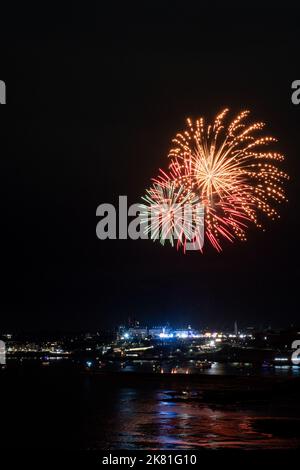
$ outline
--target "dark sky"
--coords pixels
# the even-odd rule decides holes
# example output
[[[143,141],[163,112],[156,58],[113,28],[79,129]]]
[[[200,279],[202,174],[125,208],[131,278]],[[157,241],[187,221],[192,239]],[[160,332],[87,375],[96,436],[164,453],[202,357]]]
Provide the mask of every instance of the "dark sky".
[[[299,139],[300,107],[291,103],[291,82],[300,78],[299,65],[300,24],[298,11],[287,10],[195,10],[182,3],[171,8],[144,7],[140,10],[114,8],[103,11],[102,1],[97,8],[88,9],[87,4],[74,2],[72,7],[56,9],[29,8],[27,3],[17,16],[9,10],[1,35],[0,79],[6,80],[8,105],[1,108],[2,149],[1,154],[1,264],[0,329],[90,329],[113,326],[131,315],[150,325],[169,321],[175,324],[230,326],[236,318],[241,325],[286,325],[299,319],[298,255],[299,237]],[[280,138],[278,149],[287,155],[285,167],[292,177],[288,187],[289,203],[281,208],[281,221],[268,224],[266,233],[250,230],[247,244],[225,244],[223,253],[219,254],[207,245],[204,255],[194,252],[184,253],[144,240],[99,241],[96,237],[96,207],[103,202],[117,203],[118,195],[126,194],[130,203],[137,202],[159,167],[164,167],[171,139],[184,124],[186,117],[204,115],[211,118],[226,105],[235,112],[251,108],[254,118],[268,122],[267,130]]]

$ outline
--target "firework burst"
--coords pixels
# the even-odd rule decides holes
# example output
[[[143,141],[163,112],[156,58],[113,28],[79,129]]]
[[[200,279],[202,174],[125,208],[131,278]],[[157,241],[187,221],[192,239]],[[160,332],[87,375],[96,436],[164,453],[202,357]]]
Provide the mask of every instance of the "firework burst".
[[[228,115],[228,108],[216,116],[214,123],[206,125],[203,117],[194,122],[188,118],[186,130],[176,135],[169,156],[171,162],[169,166],[170,175],[176,187],[183,187],[197,196],[205,208],[205,234],[213,246],[220,252],[222,237],[232,241],[236,238],[246,241],[246,229],[250,223],[254,223],[257,227],[261,227],[260,215],[265,215],[273,219],[280,216],[274,206],[286,200],[283,185],[284,180],[288,179],[288,175],[277,167],[278,163],[284,160],[284,156],[276,152],[261,150],[265,147],[276,142],[276,138],[256,136],[264,127],[264,122],[258,122],[248,125],[247,120],[250,111],[243,111],[226,125],[226,119]]]
[[[167,239],[173,247],[176,242],[177,247],[182,246],[185,252],[187,243],[191,243],[195,249],[201,249],[203,244],[203,208],[199,201],[199,197],[195,195],[193,191],[187,189],[184,185],[180,185],[177,181],[172,179],[164,172],[160,169],[160,174],[151,187],[152,188],[146,190],[146,195],[142,198],[145,203],[140,205],[141,213],[140,211],[141,224],[145,226],[144,231],[146,234],[150,233],[153,240],[159,240],[163,246]]]
[[[280,169],[278,164],[284,160],[284,155],[273,151],[267,151],[266,147],[278,141],[272,136],[259,136],[265,125],[263,122],[248,123],[249,111],[243,111],[232,120],[228,120],[228,108],[217,115],[212,124],[206,124],[203,117],[195,121],[188,119],[186,129],[176,135],[169,153],[170,162],[168,172],[161,170],[157,178],[153,179],[153,184],[143,199],[145,204],[141,205],[141,221],[145,226],[145,233],[150,233],[153,240],[159,239],[163,245],[167,238],[173,246],[176,238],[178,247],[182,245],[185,251],[187,241],[192,241],[196,247],[202,251],[204,232],[206,237],[217,251],[222,251],[222,240],[226,239],[232,242],[235,238],[245,241],[247,229],[251,223],[262,229],[263,216],[273,219],[279,217],[276,206],[286,200],[283,184],[288,179],[288,175]],[[181,215],[185,206],[189,206],[189,217],[182,223]]]

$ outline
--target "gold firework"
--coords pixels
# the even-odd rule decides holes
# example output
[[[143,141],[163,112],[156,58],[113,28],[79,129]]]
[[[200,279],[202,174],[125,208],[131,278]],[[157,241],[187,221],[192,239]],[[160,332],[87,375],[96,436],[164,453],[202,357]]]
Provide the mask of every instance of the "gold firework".
[[[186,191],[192,192],[199,198],[205,209],[205,233],[212,244],[219,252],[221,248],[221,238],[224,237],[231,241],[237,237],[242,240],[246,240],[246,229],[249,222],[253,222],[257,227],[261,227],[260,214],[264,214],[272,219],[279,217],[277,209],[273,206],[286,200],[283,185],[284,180],[288,180],[288,175],[276,165],[284,160],[283,154],[271,151],[263,151],[265,147],[277,141],[274,137],[261,137],[256,134],[263,129],[265,124],[261,121],[248,125],[246,121],[250,111],[243,111],[232,121],[225,125],[229,109],[224,109],[215,119],[214,123],[206,125],[203,117],[194,122],[188,118],[186,130],[176,135],[169,156],[171,160],[169,167],[171,177],[178,186],[184,187]]]

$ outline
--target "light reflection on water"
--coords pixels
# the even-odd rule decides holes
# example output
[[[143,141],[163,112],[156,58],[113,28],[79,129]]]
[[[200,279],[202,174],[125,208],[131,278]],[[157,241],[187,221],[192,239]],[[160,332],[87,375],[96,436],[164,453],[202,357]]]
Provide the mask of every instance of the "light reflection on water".
[[[1,398],[5,405],[1,411],[1,423],[6,432],[2,433],[0,447],[8,448],[119,449],[189,449],[206,448],[213,449],[232,448],[259,449],[300,447],[300,381],[292,374],[294,369],[278,369],[285,377],[265,377],[261,375],[246,377],[230,375],[228,366],[217,365],[219,374],[209,377],[135,374],[72,373],[65,369],[47,367],[29,370],[29,374],[22,369],[6,369],[0,374]]]
[[[192,449],[201,448],[218,449],[227,448],[266,449],[299,447],[300,443],[300,435],[293,437],[272,432],[272,420],[276,419],[282,429],[288,430],[292,419],[292,425],[299,428],[300,420],[292,416],[279,406],[275,410],[266,404],[248,409],[234,405],[229,407],[197,401],[182,398],[182,393],[171,390],[165,390],[141,388],[125,388],[119,388],[116,398],[114,414],[109,416],[105,436],[101,436],[100,441],[95,434],[92,447],[115,449]],[[271,423],[271,427],[265,424]]]
[[[213,362],[211,368],[194,370],[196,369],[193,365],[184,367],[181,369],[191,374],[196,373],[202,375],[215,375],[228,376],[226,375],[243,376],[247,375],[256,376],[256,375],[263,376],[283,376],[300,377],[300,367],[289,365],[275,366],[257,365],[249,363],[221,363]],[[156,361],[147,361],[137,360],[126,364],[119,370],[123,373],[132,372],[153,372],[153,363]],[[162,367],[165,372],[171,372],[172,367],[167,368]]]
[[[229,374],[238,375],[256,375],[258,374],[262,376],[292,376],[296,377],[300,376],[300,366],[276,366],[270,367],[262,365],[256,366],[251,364],[247,365],[239,365],[235,363],[213,363],[211,368],[202,372],[208,375],[231,375]]]

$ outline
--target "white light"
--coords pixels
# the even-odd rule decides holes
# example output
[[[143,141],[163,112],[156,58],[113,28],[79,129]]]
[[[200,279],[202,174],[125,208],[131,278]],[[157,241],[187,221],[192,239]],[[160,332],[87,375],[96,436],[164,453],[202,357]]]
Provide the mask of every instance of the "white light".
[[[172,338],[173,336],[173,335],[171,332],[170,334],[166,333],[162,332],[164,333],[160,333],[159,336],[161,338]]]

